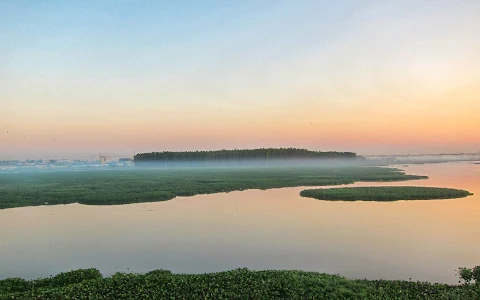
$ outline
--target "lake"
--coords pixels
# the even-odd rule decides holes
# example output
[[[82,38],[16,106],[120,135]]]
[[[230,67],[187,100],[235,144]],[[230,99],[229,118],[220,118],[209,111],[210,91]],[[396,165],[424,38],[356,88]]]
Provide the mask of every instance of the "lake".
[[[170,201],[116,206],[86,206],[77,204],[19,208],[0,210],[0,279],[11,277],[34,278],[43,277],[78,268],[98,268],[105,276],[117,272],[145,272],[155,269],[167,269],[177,273],[198,273],[222,271],[242,267],[259,270],[268,269],[296,269],[338,274],[351,278],[416,280],[449,283],[457,283],[456,269],[461,266],[473,267],[480,264],[480,165],[468,162],[398,166],[409,174],[428,175],[431,179],[391,183],[357,183],[348,186],[408,185],[446,187],[464,189],[475,194],[466,198],[447,200],[381,202],[331,202],[299,197],[302,187],[265,190],[252,190],[187,197],[178,197]]]

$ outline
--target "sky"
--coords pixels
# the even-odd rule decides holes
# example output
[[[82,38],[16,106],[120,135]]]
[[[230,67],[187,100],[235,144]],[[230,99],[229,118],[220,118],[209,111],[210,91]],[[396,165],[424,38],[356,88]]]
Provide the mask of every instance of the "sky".
[[[0,159],[53,158],[90,158],[101,153],[108,156],[131,156],[135,152],[230,149],[269,147],[296,147],[325,151],[352,151],[361,154],[385,154],[469,152],[480,152],[480,2],[471,0],[441,1],[405,0],[343,1],[291,0],[195,1],[92,1],[35,1],[1,0],[0,5]]]

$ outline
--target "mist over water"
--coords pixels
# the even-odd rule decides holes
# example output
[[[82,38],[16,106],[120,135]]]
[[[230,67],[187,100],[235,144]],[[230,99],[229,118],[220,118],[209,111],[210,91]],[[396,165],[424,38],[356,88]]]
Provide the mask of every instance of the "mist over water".
[[[286,168],[290,169],[315,167],[316,168],[340,168],[373,165],[378,165],[378,162],[369,161],[361,159],[291,159],[287,160],[277,159],[266,160],[258,159],[249,159],[247,160],[182,160],[160,161],[138,161],[128,165],[120,163],[108,163],[102,164],[98,162],[94,162],[75,164],[65,163],[42,165],[28,165],[8,164],[0,165],[0,173],[20,173],[43,172],[60,172],[71,171],[75,172],[84,171],[94,172],[111,171],[135,171],[158,169],[189,170],[193,171],[198,170],[210,169],[229,170],[241,170],[247,168]]]
[[[217,168],[215,167],[224,168],[258,167],[289,167],[293,168],[300,167],[340,167],[359,166],[366,163],[362,160],[352,158],[354,159],[291,159],[287,160],[277,159],[266,160],[260,159],[230,160],[217,160],[213,161],[205,160],[192,160],[184,161],[186,160],[164,161],[141,161],[135,162],[135,167],[138,168]]]

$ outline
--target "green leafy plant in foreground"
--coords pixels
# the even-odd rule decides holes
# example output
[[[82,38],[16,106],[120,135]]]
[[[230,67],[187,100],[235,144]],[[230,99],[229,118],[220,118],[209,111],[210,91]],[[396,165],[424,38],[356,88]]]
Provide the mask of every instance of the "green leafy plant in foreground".
[[[223,272],[204,274],[174,274],[166,270],[158,270],[143,274],[135,274],[117,273],[109,277],[102,277],[96,269],[87,269],[63,273],[53,277],[28,281],[17,278],[0,280],[0,299],[383,299],[480,299],[480,285],[453,285],[393,280],[352,280],[341,276],[301,271],[253,271],[246,269],[239,269]]]
[[[458,274],[460,278],[464,283],[469,284],[471,283],[480,284],[480,266],[477,266],[472,269],[464,267],[459,268],[458,273]]]

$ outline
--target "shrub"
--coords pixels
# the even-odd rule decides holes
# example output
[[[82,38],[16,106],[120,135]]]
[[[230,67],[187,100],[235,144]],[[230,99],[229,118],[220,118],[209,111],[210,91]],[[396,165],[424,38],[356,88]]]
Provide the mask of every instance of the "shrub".
[[[475,280],[477,284],[480,284],[480,266],[477,266],[473,268],[472,275],[473,279]]]
[[[38,279],[33,281],[33,285],[36,287],[58,287],[82,282],[86,280],[100,279],[103,278],[100,272],[96,269],[90,268],[92,269],[82,269],[61,273],[53,277],[42,279]]]
[[[8,293],[20,292],[28,289],[30,286],[29,282],[23,279],[19,278],[6,278],[8,279],[0,280],[0,294],[1,292],[2,291]]]
[[[461,279],[468,283],[472,280],[473,274],[472,270],[468,268],[462,267],[460,268],[459,269],[459,275]]]

